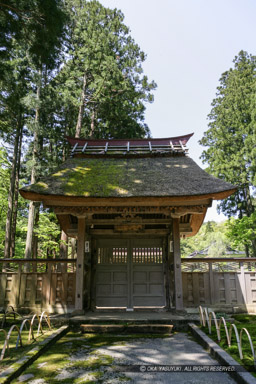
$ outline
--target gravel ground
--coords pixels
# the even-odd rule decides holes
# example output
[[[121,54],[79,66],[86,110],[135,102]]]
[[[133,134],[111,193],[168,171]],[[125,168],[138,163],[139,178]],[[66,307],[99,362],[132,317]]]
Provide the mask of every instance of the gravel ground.
[[[153,365],[219,365],[204,349],[185,333],[176,333],[170,337],[164,338],[142,338],[127,340],[123,336],[123,341],[114,342],[100,347],[92,348],[83,336],[70,338],[67,335],[62,348],[68,351],[71,350],[72,343],[82,341],[80,345],[67,355],[67,363],[60,368],[56,368],[54,375],[48,378],[44,377],[44,371],[51,363],[50,359],[47,359],[41,356],[40,360],[35,362],[24,374],[19,377],[15,383],[43,384],[62,383],[102,383],[106,384],[137,383],[152,383],[199,384],[203,383],[212,384],[231,384],[236,382],[226,373],[220,372],[213,373],[211,372],[148,372],[149,366]],[[136,367],[137,371],[123,370],[124,366]],[[96,365],[100,360],[100,365]]]
[[[100,349],[101,354],[111,355],[117,364],[138,365],[142,366],[141,370],[148,365],[219,365],[201,346],[190,338],[184,333],[179,333],[170,338],[158,339],[151,339],[139,340],[134,342],[130,342],[123,346],[111,346]],[[218,372],[214,373],[204,372],[161,372],[157,373],[135,372],[131,373],[127,371],[126,375],[131,378],[133,382],[140,384],[141,383],[185,383],[183,384],[205,383],[209,384],[214,383],[230,384],[236,382],[226,373]]]

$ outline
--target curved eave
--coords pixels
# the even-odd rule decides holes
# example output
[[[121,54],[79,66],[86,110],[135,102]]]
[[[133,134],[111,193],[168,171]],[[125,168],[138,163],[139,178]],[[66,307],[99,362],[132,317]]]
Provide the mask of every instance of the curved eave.
[[[99,202],[107,204],[109,202],[118,204],[119,203],[123,204],[125,200],[129,204],[138,203],[142,204],[146,202],[147,204],[156,200],[162,203],[191,201],[196,201],[200,199],[206,199],[221,200],[226,198],[235,192],[236,192],[237,188],[234,188],[229,190],[212,193],[204,194],[191,195],[169,196],[135,196],[125,197],[127,196],[119,197],[94,197],[74,196],[58,195],[46,194],[42,194],[34,192],[22,190],[19,191],[23,198],[33,201],[41,201],[46,203],[49,201],[58,203],[61,202],[65,205],[71,205],[79,203],[84,205],[91,204],[98,204]]]
[[[202,214],[196,214],[192,215],[191,224],[192,232],[188,234],[186,234],[186,237],[190,237],[196,235],[199,230],[201,227],[205,218],[207,212],[207,208],[205,208],[205,212]]]

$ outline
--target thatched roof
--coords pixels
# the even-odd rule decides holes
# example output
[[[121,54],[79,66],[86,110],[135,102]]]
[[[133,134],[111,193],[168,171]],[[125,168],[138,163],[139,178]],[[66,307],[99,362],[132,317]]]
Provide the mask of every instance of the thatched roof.
[[[99,198],[114,197],[172,197],[209,195],[213,198],[222,198],[227,196],[236,190],[234,186],[222,180],[216,178],[210,175],[200,168],[191,158],[184,156],[177,157],[113,158],[71,158],[62,164],[62,166],[52,175],[41,180],[35,184],[30,185],[21,189],[21,194],[26,198],[32,199],[37,195],[50,195],[72,197],[95,197]]]

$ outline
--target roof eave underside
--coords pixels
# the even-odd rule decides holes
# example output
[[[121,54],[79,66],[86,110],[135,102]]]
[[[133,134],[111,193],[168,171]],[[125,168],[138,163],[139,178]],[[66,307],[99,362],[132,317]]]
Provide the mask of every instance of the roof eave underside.
[[[80,196],[68,196],[49,194],[43,194],[24,190],[20,190],[21,195],[26,199],[34,201],[44,201],[42,202],[53,201],[67,203],[70,205],[73,203],[80,203],[84,205],[91,203],[96,204],[102,202],[109,202],[117,204],[127,202],[127,204],[136,202],[140,202],[140,204],[144,205],[142,199],[145,201],[145,205],[147,205],[146,203],[153,200],[158,200],[160,205],[161,202],[178,202],[189,201],[191,202],[206,199],[219,200],[224,199],[228,197],[235,192],[236,192],[237,188],[234,188],[229,190],[206,194],[174,196],[146,196],[112,197],[96,197],[92,196],[88,197]]]

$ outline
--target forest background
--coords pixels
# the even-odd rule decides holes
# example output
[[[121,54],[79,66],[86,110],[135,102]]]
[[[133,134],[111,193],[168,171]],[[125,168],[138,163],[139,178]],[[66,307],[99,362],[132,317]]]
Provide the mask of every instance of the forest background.
[[[143,73],[143,66],[146,56],[131,36],[129,29],[124,23],[124,16],[121,11],[104,7],[98,1],[60,0],[10,0],[0,2],[0,132],[2,145],[0,151],[0,257],[54,257],[74,256],[76,251],[75,241],[67,238],[65,233],[61,232],[54,213],[33,202],[28,203],[17,193],[20,187],[34,182],[51,172],[70,155],[65,136],[104,138],[121,138],[150,137],[151,133],[145,121],[146,103],[153,103],[156,84]],[[255,57],[241,50],[234,60],[233,67],[222,74],[209,117],[209,126],[200,142],[205,148],[201,158],[207,165],[210,173],[238,186],[237,193],[220,204],[219,209],[230,219],[224,224],[206,223],[194,238],[182,241],[182,254],[186,255],[210,246],[210,253],[220,257],[229,248],[243,249],[247,256],[256,256],[255,230],[256,222],[254,197],[255,175],[255,110],[256,64]]]

